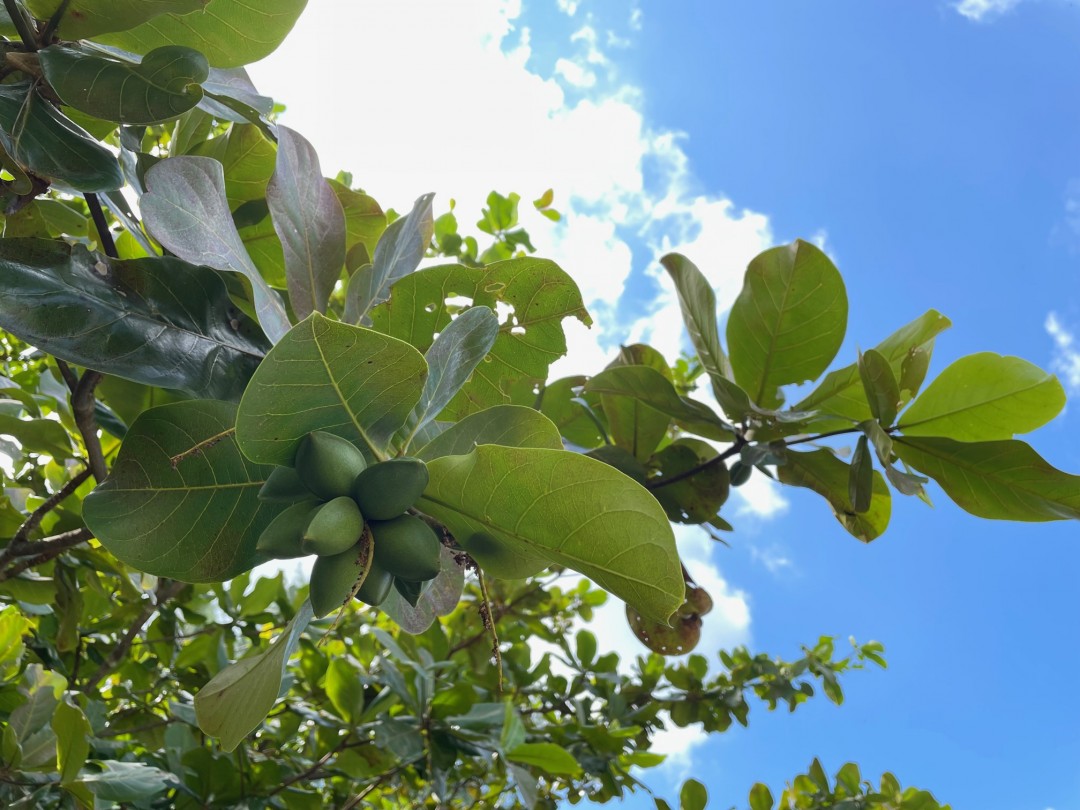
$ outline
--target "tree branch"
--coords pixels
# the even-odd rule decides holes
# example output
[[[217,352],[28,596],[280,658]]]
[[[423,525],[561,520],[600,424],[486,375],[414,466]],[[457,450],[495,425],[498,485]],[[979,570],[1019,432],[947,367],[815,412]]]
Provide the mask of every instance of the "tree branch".
[[[72,405],[75,422],[86,446],[89,468],[98,484],[102,483],[108,475],[108,470],[97,431],[98,427],[94,410],[95,404],[94,391],[103,377],[102,373],[88,369],[83,372],[72,398]]]
[[[675,475],[650,480],[645,485],[647,489],[653,490],[668,486],[691,477],[716,465],[721,463],[726,459],[739,453],[748,442],[743,436],[738,436],[732,446],[716,456],[689,469]]]
[[[0,568],[9,560],[16,556],[26,556],[18,552],[17,548],[20,544],[24,545],[31,532],[37,528],[46,514],[55,508],[89,478],[91,470],[87,467],[71,478],[61,489],[54,493],[44,502],[33,511],[18,529],[12,540],[0,556]]]
[[[112,650],[101,665],[79,689],[86,694],[93,689],[118,666],[127,653],[137,636],[152,616],[168,601],[180,593],[187,583],[176,580],[161,580],[155,592],[155,599],[146,604],[122,638]]]
[[[81,528],[46,538],[42,541],[17,543],[13,542],[4,550],[3,555],[9,561],[17,556],[27,558],[4,571],[0,571],[0,582],[13,578],[28,569],[47,562],[67,550],[92,538],[93,534],[89,529]]]
[[[13,0],[3,0],[5,8],[12,22],[18,33],[23,44],[28,50],[37,51],[37,41],[31,29],[30,24],[23,12],[22,8]]]

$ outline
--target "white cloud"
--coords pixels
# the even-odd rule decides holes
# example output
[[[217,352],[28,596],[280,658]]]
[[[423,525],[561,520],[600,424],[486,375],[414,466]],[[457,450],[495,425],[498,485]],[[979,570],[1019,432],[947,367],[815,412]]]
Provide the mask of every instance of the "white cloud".
[[[962,0],[954,6],[959,13],[969,19],[978,21],[1002,14],[1019,4],[1022,0]]]
[[[1061,378],[1063,384],[1072,395],[1080,394],[1080,344],[1074,332],[1063,324],[1055,312],[1050,312],[1047,317],[1044,325],[1047,332],[1054,341],[1055,349],[1051,367]]]
[[[575,87],[582,88],[594,87],[597,80],[595,73],[576,62],[565,58],[559,58],[555,65],[555,73],[563,77],[567,83]]]
[[[569,16],[574,16],[576,13],[580,5],[579,0],[557,0],[557,5],[560,11],[561,11]]]

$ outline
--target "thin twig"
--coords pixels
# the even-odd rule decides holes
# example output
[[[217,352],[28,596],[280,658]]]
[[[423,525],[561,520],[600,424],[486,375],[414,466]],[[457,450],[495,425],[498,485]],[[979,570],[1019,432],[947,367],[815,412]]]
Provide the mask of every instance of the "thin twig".
[[[733,445],[718,455],[710,459],[682,472],[668,477],[664,477],[651,480],[646,483],[646,488],[652,490],[668,486],[691,477],[716,465],[721,463],[726,459],[739,453],[748,442],[740,435]]]
[[[304,771],[293,775],[286,779],[267,794],[269,796],[275,795],[295,783],[309,778],[318,771],[332,758],[346,748],[349,741],[349,736],[345,735],[335,747],[326,753],[310,767]]]
[[[87,192],[83,195],[87,204],[101,243],[102,251],[111,258],[119,258],[112,235],[99,200],[96,194]]]
[[[91,472],[88,466],[71,478],[63,487],[53,494],[30,514],[16,532],[12,540],[0,556],[0,567],[15,556],[26,556],[18,552],[18,548],[40,524],[46,514],[54,509],[90,477]]]
[[[381,784],[390,778],[416,762],[420,758],[416,758],[407,762],[399,764],[389,771],[382,774],[377,778],[367,787],[343,805],[340,810],[352,810],[356,807]]]
[[[487,589],[485,578],[482,571],[478,567],[477,574],[483,600],[480,610],[485,627],[489,632],[492,640],[491,651],[497,667],[497,679],[496,690],[497,694],[501,699],[503,692],[503,669],[499,638],[498,637],[494,619],[491,612],[491,601]]]
[[[78,377],[68,364],[63,360],[59,358],[54,358],[61,375],[69,389],[70,393],[74,394],[78,384]]]
[[[82,375],[71,399],[75,422],[83,439],[87,452],[89,467],[96,481],[101,484],[109,474],[98,434],[98,428],[95,412],[94,390],[103,377],[102,373],[87,368]]]
[[[20,6],[13,0],[3,0],[5,7],[12,22],[18,33],[23,44],[28,50],[36,51],[38,46],[36,38],[31,30],[30,25]]]
[[[125,634],[112,650],[101,665],[79,689],[86,694],[92,690],[119,665],[127,653],[136,637],[154,614],[164,606],[166,602],[177,595],[186,587],[186,582],[162,580],[155,592],[155,599],[146,604]]]
[[[52,37],[63,18],[70,4],[71,0],[61,0],[59,5],[40,34],[40,44],[47,45],[51,42]]]
[[[93,534],[89,529],[81,528],[46,538],[40,541],[21,544],[17,553],[12,552],[11,557],[21,556],[27,558],[5,570],[0,572],[0,582],[12,579],[27,570],[47,562],[67,550],[92,538]]]

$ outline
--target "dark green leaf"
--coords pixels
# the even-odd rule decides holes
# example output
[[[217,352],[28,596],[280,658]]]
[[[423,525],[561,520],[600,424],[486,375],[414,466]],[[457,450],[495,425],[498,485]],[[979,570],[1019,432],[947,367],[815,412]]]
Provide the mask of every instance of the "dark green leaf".
[[[202,83],[205,93],[232,99],[243,104],[263,116],[267,116],[273,111],[273,99],[259,94],[244,68],[222,69],[213,67],[209,72],[208,79]],[[198,107],[211,114],[220,121],[228,121],[236,123],[244,123],[250,120],[250,116],[239,113],[234,109],[205,94]]]
[[[825,371],[839,349],[846,331],[847,299],[842,277],[821,249],[797,239],[793,244],[767,250],[751,261],[745,276],[743,289],[731,309],[727,327],[727,335],[734,379],[758,405],[772,409],[782,403],[778,386],[812,380]]]
[[[254,375],[240,404],[237,420],[237,439],[245,454],[253,460],[268,464],[291,465],[301,439],[313,430],[324,430],[347,438],[372,458],[383,457],[389,439],[402,425],[419,400],[428,373],[423,357],[408,344],[378,332],[333,321],[314,313],[287,333],[269,353]]]
[[[1030,432],[1054,418],[1065,406],[1065,393],[1058,379],[1021,358],[983,352],[960,358],[945,369],[904,413],[900,428],[907,436],[947,436],[958,441],[973,442],[1012,438],[1014,434]]]
[[[176,117],[195,106],[203,96],[201,84],[208,76],[208,66],[205,57],[197,51],[183,46],[165,46],[148,53],[139,64],[71,46],[57,45],[39,51],[40,63],[46,79],[63,103],[92,117],[129,124],[150,124]]]
[[[426,587],[415,606],[411,605],[394,588],[379,607],[405,632],[414,635],[424,633],[435,621],[437,617],[448,615],[455,609],[461,597],[464,587],[465,569],[456,561],[457,553],[444,546],[440,550],[440,572]]]
[[[894,450],[905,462],[934,479],[957,504],[974,515],[990,519],[1037,521],[1080,519],[1080,476],[1068,474],[1053,467],[1028,445],[1018,440],[979,442],[959,442],[949,438],[895,436]]]
[[[137,762],[126,762],[109,760],[95,762],[103,770],[96,773],[83,771],[77,783],[87,786],[97,799],[110,802],[139,802],[175,786],[176,779],[172,774],[149,765]]]
[[[454,424],[416,452],[416,456],[428,461],[445,456],[469,454],[477,445],[490,444],[518,447],[561,449],[562,444],[557,427],[544,415],[530,408],[512,405],[500,405],[471,415]]]
[[[345,220],[341,205],[322,174],[317,154],[311,144],[299,134],[284,126],[278,126],[278,144],[276,167],[265,192],[274,226],[283,248],[290,301],[296,317],[301,320],[313,311],[325,312],[327,302],[341,273],[345,260]]]
[[[557,562],[587,575],[602,587],[630,603],[646,617],[665,622],[683,601],[683,578],[671,528],[659,504],[641,486],[604,463],[568,451],[481,445],[468,455],[448,456],[429,462],[430,483],[417,507],[444,523],[460,542],[476,534],[487,534],[512,551]],[[606,506],[601,512],[596,509],[598,502]]]
[[[887,486],[881,474],[874,471],[871,501],[867,511],[860,514],[855,512],[849,496],[849,466],[825,448],[809,452],[788,452],[785,463],[777,468],[777,477],[782,483],[808,488],[823,496],[830,505],[835,516],[848,532],[863,542],[870,542],[882,534],[887,527],[891,513],[891,500]]]
[[[15,84],[0,85],[0,144],[10,157],[28,172],[51,181],[60,183],[80,192],[104,192],[120,188],[125,183],[117,159],[90,135],[58,111],[38,94],[29,81]]]
[[[57,31],[59,37],[66,40],[86,39],[105,33],[127,30],[165,13],[185,14],[202,8],[210,0],[70,0]],[[62,0],[26,0],[25,5],[37,19],[49,20],[60,6]]]
[[[435,194],[429,193],[418,198],[409,214],[393,222],[382,234],[375,249],[372,265],[358,270],[350,279],[347,290],[344,320],[350,323],[360,323],[366,320],[371,309],[390,295],[390,287],[398,280],[415,271],[430,243],[433,230],[431,205]]]
[[[237,400],[268,346],[256,325],[231,304],[224,285],[214,272],[170,257],[119,261],[92,254],[82,247],[56,240],[5,240],[0,246],[0,326],[47,352],[78,365],[129,378],[148,385],[183,390],[195,396]]]
[[[263,561],[256,551],[257,538],[281,507],[260,501],[257,495],[271,469],[245,460],[233,435],[236,406],[224,402],[195,400],[157,407],[143,413],[130,428],[108,479],[84,500],[83,515],[89,527],[106,548],[125,563],[146,572],[189,582],[217,582],[229,579]]]
[[[890,427],[895,420],[901,397],[899,385],[887,358],[878,351],[872,349],[860,354],[858,366],[864,390],[872,415],[884,427]]]
[[[873,493],[874,475],[873,464],[869,449],[869,443],[866,435],[859,436],[849,472],[849,497],[853,512],[860,514],[867,512],[870,507]]]
[[[650,490],[664,508],[670,520],[680,523],[698,524],[707,522],[715,516],[728,497],[730,482],[728,469],[722,461],[709,464],[695,474],[668,483],[664,480],[684,475],[715,458],[718,453],[707,443],[692,439],[680,439],[666,446],[657,453],[652,463],[657,469],[659,476],[650,480]]]
[[[271,341],[276,343],[290,328],[290,322],[279,299],[266,283],[246,252],[235,227],[226,201],[222,166],[214,159],[185,156],[172,158],[159,162],[148,171],[146,177],[147,192],[141,198],[141,208],[147,227],[160,243],[177,256],[195,264],[203,264],[218,270],[239,273],[250,283],[260,324]]]
[[[99,41],[141,54],[167,44],[185,45],[202,51],[213,67],[226,68],[237,67],[257,61],[273,52],[289,32],[308,0],[262,0],[256,5],[240,0],[211,0],[200,13],[162,15],[129,30],[93,37]]]

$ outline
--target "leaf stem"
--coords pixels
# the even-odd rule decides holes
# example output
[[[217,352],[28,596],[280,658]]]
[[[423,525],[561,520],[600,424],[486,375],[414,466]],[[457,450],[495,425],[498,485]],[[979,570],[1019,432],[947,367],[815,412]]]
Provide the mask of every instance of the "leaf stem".
[[[28,20],[19,4],[14,0],[4,0],[4,5],[12,22],[18,33],[23,44],[28,50],[35,51],[38,49],[38,45],[37,40],[32,31]]]
[[[83,195],[88,207],[104,253],[111,258],[119,258],[116,247],[97,194],[88,192]]]
[[[490,597],[488,592],[485,577],[479,566],[476,570],[483,601],[480,610],[482,620],[492,639],[492,646],[491,651],[497,666],[497,682],[496,689],[497,695],[501,698],[503,694],[503,667],[499,640],[496,628],[496,621],[492,614]]]

